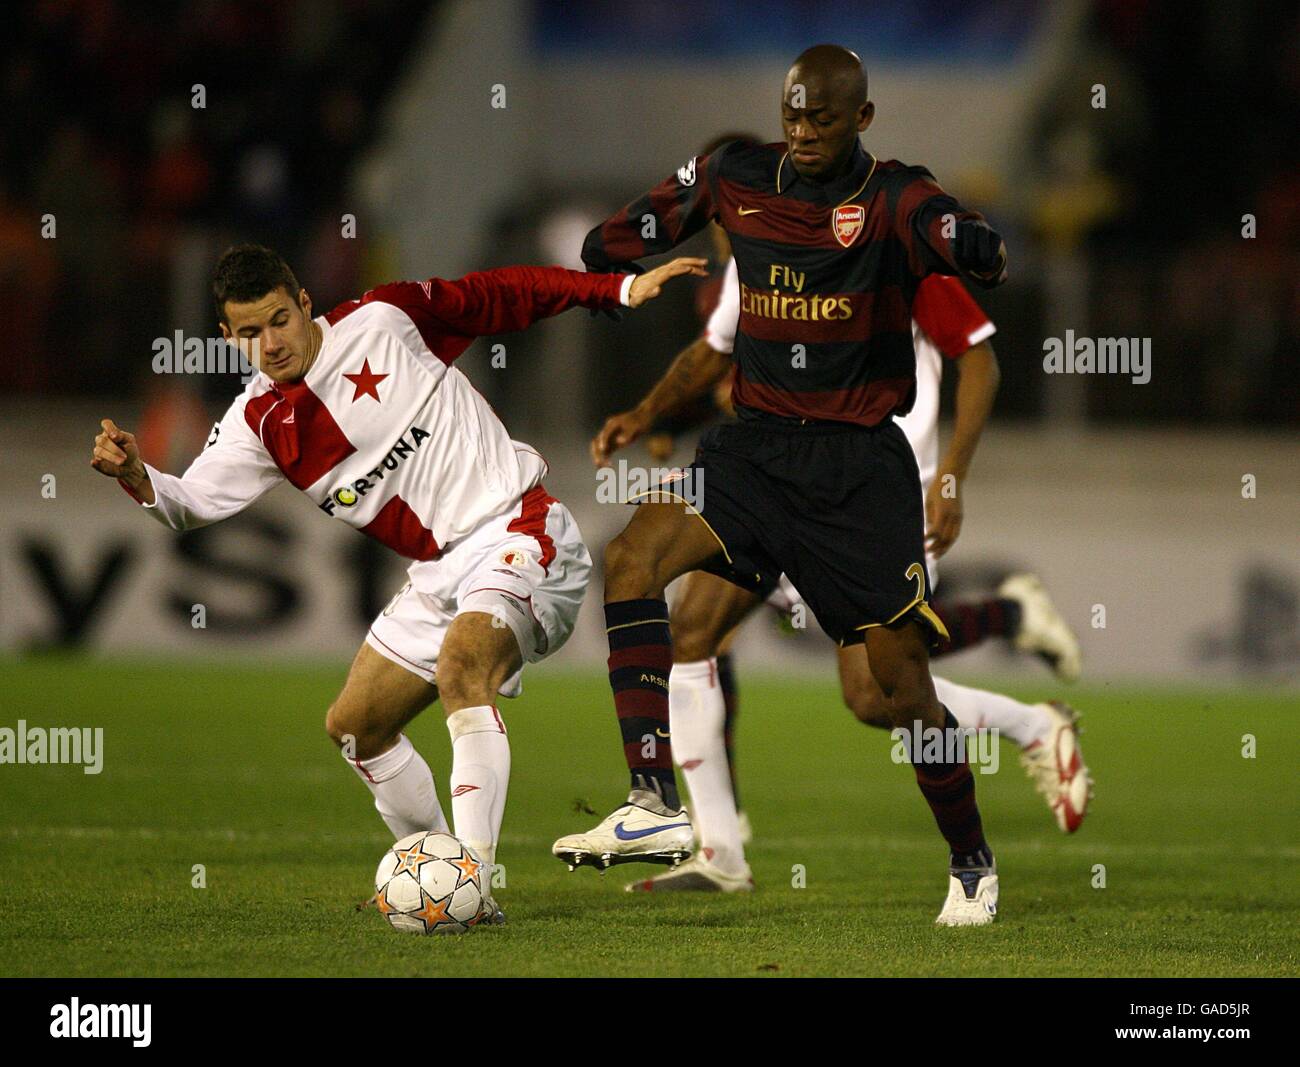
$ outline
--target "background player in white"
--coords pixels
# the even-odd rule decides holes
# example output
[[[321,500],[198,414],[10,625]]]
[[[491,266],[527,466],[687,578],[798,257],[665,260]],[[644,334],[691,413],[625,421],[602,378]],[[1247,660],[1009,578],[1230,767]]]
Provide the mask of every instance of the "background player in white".
[[[743,891],[753,884],[743,856],[744,833],[737,813],[724,738],[724,701],[715,657],[739,624],[762,603],[758,595],[701,570],[688,575],[671,611],[674,661],[668,684],[673,754],[689,785],[700,852],[664,875],[632,884],[629,888]],[[932,587],[938,582],[936,562],[954,543],[962,524],[961,487],[992,404],[998,381],[997,360],[987,340],[996,330],[956,278],[932,274],[922,282],[913,307],[913,336],[917,359],[917,395],[912,411],[897,420],[916,454],[926,503],[927,561]],[[1078,747],[1073,711],[1062,704],[1028,705],[1001,694],[959,685],[935,675],[936,693],[964,729],[995,729],[1022,747],[1022,762],[1065,833],[1077,830],[1086,812],[1090,783]],[[1080,669],[1078,644],[1034,577],[1022,574],[1005,582],[999,593],[1018,600],[1024,613],[1018,647],[1051,653],[1060,675],[1073,679]],[[739,287],[734,259],[727,262],[720,297],[697,348],[696,370],[687,373],[673,396],[682,401],[726,378],[740,312]],[[861,722],[888,729],[891,725],[862,644],[838,649],[844,701]],[[612,416],[593,443],[593,458],[603,463],[611,452],[633,440],[667,413],[655,405],[671,394],[656,387],[633,415]],[[553,850],[568,862],[650,847],[644,837],[628,843],[601,827],[557,841]],[[938,418],[943,358],[962,362],[955,432],[940,469]],[[689,832],[680,814],[667,813],[667,828],[652,847],[686,847]],[[797,592],[784,577],[768,601],[787,612],[800,603]],[[635,813],[621,808],[605,821],[626,820]],[[636,812],[641,821],[653,826],[652,813]],[[682,370],[679,357],[664,379]]]
[[[642,275],[596,275],[557,268],[513,267],[471,274],[461,279],[391,283],[314,318],[311,299],[280,255],[262,246],[242,245],[225,252],[213,273],[213,294],[221,329],[261,369],[215,427],[208,444],[181,478],[162,473],[143,461],[133,435],[105,418],[90,461],[96,470],[115,479],[158,521],[182,531],[231,517],[286,479],[322,509],[412,560],[408,582],[373,624],[326,719],[326,729],[373,793],[376,807],[396,839],[421,830],[447,828],[430,769],[401,731],[426,705],[441,697],[454,750],[450,784],[455,834],[493,865],[511,768],[509,746],[495,699],[519,693],[521,666],[556,652],[571,634],[592,565],[573,517],[541,486],[547,464],[531,447],[511,440],[500,420],[453,363],[477,336],[515,330],[572,307],[639,307],[674,276],[703,273],[703,260],[682,257]]]

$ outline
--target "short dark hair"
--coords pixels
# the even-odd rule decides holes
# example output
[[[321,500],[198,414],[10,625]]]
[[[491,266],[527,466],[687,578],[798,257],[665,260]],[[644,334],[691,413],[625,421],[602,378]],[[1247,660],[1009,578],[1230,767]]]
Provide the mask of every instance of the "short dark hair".
[[[253,243],[234,245],[224,252],[215,266],[212,277],[212,293],[217,314],[221,321],[226,322],[225,305],[227,301],[246,303],[256,301],[279,287],[283,287],[296,299],[301,288],[293,272],[284,259],[272,249]]]

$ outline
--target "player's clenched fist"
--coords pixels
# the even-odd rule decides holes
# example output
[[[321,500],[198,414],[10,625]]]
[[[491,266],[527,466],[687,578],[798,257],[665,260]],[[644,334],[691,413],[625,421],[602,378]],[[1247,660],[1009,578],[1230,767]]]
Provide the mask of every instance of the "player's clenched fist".
[[[138,494],[147,498],[152,496],[148,482],[148,476],[140,457],[139,449],[134,435],[117,427],[111,419],[103,419],[101,423],[101,431],[96,437],[90,465],[102,474],[122,480],[126,485]]]
[[[958,265],[980,279],[999,284],[1007,279],[1007,260],[1005,244],[1000,235],[984,222],[970,219],[959,221],[952,245],[953,253]]]
[[[628,295],[628,306],[635,308],[660,295],[662,285],[670,279],[682,275],[707,276],[706,260],[702,258],[688,257],[680,257],[638,276],[631,284]]]

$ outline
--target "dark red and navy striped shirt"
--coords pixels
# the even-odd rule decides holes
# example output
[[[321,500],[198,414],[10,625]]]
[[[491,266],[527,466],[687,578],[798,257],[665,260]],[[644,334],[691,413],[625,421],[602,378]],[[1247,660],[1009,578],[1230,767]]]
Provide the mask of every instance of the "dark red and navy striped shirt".
[[[733,399],[740,418],[770,415],[871,426],[911,408],[916,391],[911,307],[919,284],[927,274],[961,275],[950,248],[956,221],[983,217],[960,206],[924,168],[877,160],[858,145],[847,174],[823,185],[800,177],[788,159],[785,143],[758,145],[738,140],[696,159],[590,232],[581,256],[590,271],[617,270],[642,257],[668,252],[714,219],[727,231],[737,264],[741,291],[741,311],[734,353],[736,372]],[[964,275],[985,288],[997,283]]]

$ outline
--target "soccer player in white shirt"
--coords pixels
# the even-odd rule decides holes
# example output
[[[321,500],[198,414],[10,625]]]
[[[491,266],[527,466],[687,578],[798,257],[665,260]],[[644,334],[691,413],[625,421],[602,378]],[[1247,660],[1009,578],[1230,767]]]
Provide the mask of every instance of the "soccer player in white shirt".
[[[761,603],[759,596],[708,572],[692,572],[671,611],[674,663],[669,679],[670,725],[674,762],[681,767],[690,789],[700,852],[662,876],[630,884],[629,889],[695,889],[743,891],[752,886],[724,743],[725,709],[716,658],[734,628]],[[937,560],[954,542],[962,525],[959,489],[996,389],[996,360],[986,341],[996,330],[956,278],[934,274],[923,281],[912,309],[917,391],[912,411],[897,419],[916,455],[927,507],[927,562],[932,586],[937,584]],[[935,675],[934,682],[939,698],[964,729],[996,729],[1021,747],[1025,765],[1063,831],[1074,832],[1085,816],[1090,784],[1079,750],[1071,710],[1060,704],[1027,705],[1004,695],[958,685]],[[708,347],[698,372],[687,373],[677,364],[677,401],[685,402],[726,375],[740,313],[739,286],[734,259],[727,261],[719,301],[698,344]],[[1026,575],[1013,578],[1001,591],[1019,602],[1025,614],[1021,631],[1034,642],[1024,647],[1054,653],[1065,677],[1078,674],[1078,646],[1034,578]],[[981,363],[992,382],[967,397],[963,438],[945,459],[945,474],[952,474],[950,494],[935,480],[939,470],[938,414],[943,358]],[[864,644],[839,649],[840,675],[846,703],[861,722],[889,729],[890,721],[868,666]],[[613,416],[592,445],[598,463],[665,414],[650,400],[666,395],[657,386],[635,418]],[[608,856],[617,863],[628,846],[596,829],[556,841],[554,853],[571,864]],[[681,850],[690,831],[678,813],[665,813],[664,839]],[[801,602],[798,593],[785,577],[767,600],[785,612]],[[654,812],[617,812],[609,818],[638,816],[652,828]],[[646,839],[638,839],[629,850],[648,848]]]
[[[496,697],[518,695],[522,666],[556,652],[569,638],[588,583],[591,559],[570,512],[542,487],[547,464],[531,447],[512,440],[493,410],[452,363],[478,336],[520,329],[571,307],[636,307],[659,295],[663,282],[680,275],[703,273],[703,259],[679,258],[642,275],[599,275],[550,267],[511,267],[445,280],[389,283],[315,318],[310,297],[278,253],[246,244],[225,252],[214,271],[213,290],[221,330],[260,370],[215,427],[206,447],[181,478],[162,473],[142,460],[134,436],[105,418],[95,442],[91,466],[118,482],[153,518],[179,531],[236,515],[283,480],[305,493],[327,515],[360,530],[411,560],[408,582],[374,622],[326,719],[326,729],[374,795],[375,806],[395,838],[446,826],[431,770],[401,731],[426,705],[441,698],[453,747],[450,791],[455,833],[492,869],[509,781],[510,751]]]

